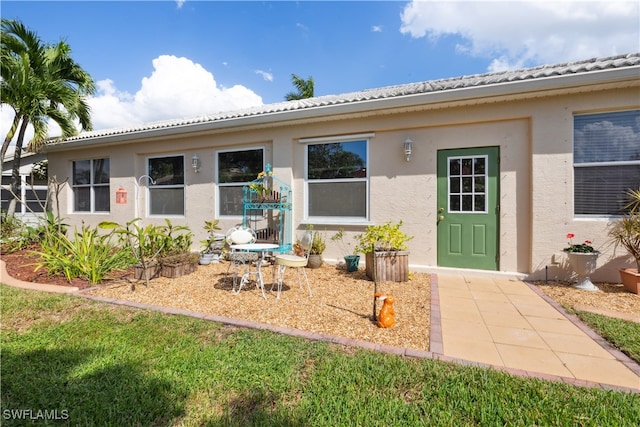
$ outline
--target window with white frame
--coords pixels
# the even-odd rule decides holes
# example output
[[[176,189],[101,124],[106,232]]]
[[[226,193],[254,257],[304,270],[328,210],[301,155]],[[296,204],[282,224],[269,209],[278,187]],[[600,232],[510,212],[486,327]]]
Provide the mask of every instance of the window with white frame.
[[[35,213],[43,213],[47,204],[48,196],[47,179],[30,176],[21,175],[19,196],[19,200],[15,212],[20,214]],[[1,196],[0,209],[7,212],[10,203],[13,198],[11,191],[11,176],[2,176],[2,184],[0,192]]]
[[[185,212],[185,161],[183,155],[175,156],[148,158],[148,173],[153,181],[149,183],[148,189],[149,193],[149,211],[150,215],[173,215],[182,216]]]
[[[330,220],[343,219],[350,221],[367,219],[368,197],[368,143],[366,139],[359,140],[319,143],[308,143],[306,149],[308,218],[325,218]]]
[[[217,179],[219,192],[218,203],[219,216],[241,216],[243,213],[243,187],[256,178],[258,174],[264,170],[264,148],[254,148],[250,149],[227,151],[219,151],[217,154]]]
[[[606,216],[622,214],[625,205],[624,194],[630,189],[637,189],[640,184],[640,110],[630,110],[606,113],[577,115],[574,118],[574,213],[579,216]]]
[[[74,161],[72,165],[72,176],[73,208],[74,212],[110,212],[110,162],[109,158],[100,158]]]

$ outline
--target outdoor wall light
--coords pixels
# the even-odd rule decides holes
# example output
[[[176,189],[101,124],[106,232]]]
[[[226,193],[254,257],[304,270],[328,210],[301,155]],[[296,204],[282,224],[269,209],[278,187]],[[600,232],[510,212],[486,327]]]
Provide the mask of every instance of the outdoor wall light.
[[[406,161],[408,162],[411,160],[412,156],[413,141],[408,136],[404,143],[404,153]]]
[[[199,172],[200,164],[200,160],[198,156],[196,155],[195,154],[192,158],[192,160],[191,164],[195,172],[197,173]]]

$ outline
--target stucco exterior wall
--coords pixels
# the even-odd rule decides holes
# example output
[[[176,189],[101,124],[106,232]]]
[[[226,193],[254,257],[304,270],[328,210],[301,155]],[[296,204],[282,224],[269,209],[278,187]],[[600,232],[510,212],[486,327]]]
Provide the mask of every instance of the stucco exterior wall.
[[[293,223],[299,233],[310,222],[305,216],[305,144],[298,142],[302,138],[372,133],[369,145],[370,202],[368,222],[353,225],[313,223],[314,228],[325,235],[328,246],[323,258],[330,261],[341,260],[341,255],[329,237],[344,225],[349,236],[362,231],[367,224],[403,220],[403,231],[416,237],[409,242],[411,268],[416,271],[431,271],[437,268],[437,234],[436,163],[438,149],[498,146],[500,151],[499,271],[507,273],[519,273],[535,279],[568,277],[569,272],[562,249],[566,244],[565,235],[570,231],[581,239],[591,239],[602,252],[594,279],[618,281],[617,269],[625,260],[611,258],[611,248],[605,247],[607,219],[578,219],[573,216],[573,114],[639,107],[637,90],[619,89],[576,95],[541,97],[523,101],[497,102],[471,106],[429,107],[422,111],[378,115],[361,119],[339,117],[321,122],[246,130],[240,129],[171,137],[118,145],[53,152],[49,154],[50,172],[61,180],[71,175],[71,161],[90,158],[109,157],[111,161],[111,212],[107,214],[72,213],[70,187],[61,194],[62,215],[71,225],[94,225],[106,219],[124,223],[139,215],[149,222],[162,223],[164,218],[146,217],[146,181],[142,179],[136,208],[135,198],[137,178],[146,174],[146,161],[149,156],[183,154],[185,158],[186,204],[184,217],[170,218],[173,223],[189,225],[195,234],[194,243],[204,238],[203,221],[216,217],[217,189],[215,183],[216,150],[258,147],[265,147],[265,161],[272,164],[275,176],[293,185]],[[414,141],[413,159],[406,163],[402,150],[407,136]],[[121,186],[128,191],[127,205],[115,204],[115,192]],[[242,218],[227,218],[220,220],[223,231],[240,222]],[[194,172],[189,163],[194,153],[201,159],[200,173]]]

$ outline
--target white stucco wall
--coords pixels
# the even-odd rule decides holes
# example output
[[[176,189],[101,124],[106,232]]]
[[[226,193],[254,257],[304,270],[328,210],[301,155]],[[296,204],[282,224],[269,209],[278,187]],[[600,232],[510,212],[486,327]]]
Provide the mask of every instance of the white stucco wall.
[[[71,193],[68,187],[62,194],[63,215],[72,224],[94,225],[107,218],[123,223],[135,217],[135,177],[146,174],[146,161],[149,156],[184,154],[186,163],[186,217],[170,218],[174,223],[189,225],[196,236],[194,242],[204,238],[203,221],[216,217],[215,150],[245,147],[265,147],[265,160],[273,165],[274,175],[292,184],[294,225],[301,231],[309,221],[305,217],[305,146],[298,139],[328,136],[373,133],[369,147],[370,196],[369,223],[403,220],[405,232],[416,237],[409,243],[411,269],[427,272],[437,267],[436,153],[440,149],[492,146],[500,146],[500,214],[499,237],[500,271],[507,273],[520,273],[536,278],[567,278],[569,273],[562,250],[566,245],[565,235],[571,231],[580,239],[591,239],[602,252],[594,279],[616,281],[618,268],[624,260],[612,260],[610,248],[605,247],[607,219],[578,219],[573,216],[573,117],[575,113],[598,112],[639,107],[638,90],[616,89],[573,95],[544,96],[527,100],[489,103],[474,106],[434,107],[421,111],[378,115],[362,119],[338,117],[318,123],[217,132],[69,151],[57,151],[49,154],[50,172],[63,179],[71,174],[71,161],[90,158],[111,157],[111,211],[109,215],[71,213]],[[327,242],[326,260],[337,260],[342,257],[329,237],[343,224],[314,224],[314,228],[325,235]],[[161,223],[164,218],[146,218],[146,193],[144,184],[140,191],[138,214],[150,222]],[[414,141],[413,159],[406,163],[402,151],[404,141],[408,136]],[[129,203],[121,206],[115,203],[115,192],[121,185],[128,191]],[[200,173],[195,173],[190,166],[191,156],[199,155],[201,165]],[[239,222],[241,218],[221,220],[223,231]],[[366,223],[346,227],[349,235],[362,231]]]

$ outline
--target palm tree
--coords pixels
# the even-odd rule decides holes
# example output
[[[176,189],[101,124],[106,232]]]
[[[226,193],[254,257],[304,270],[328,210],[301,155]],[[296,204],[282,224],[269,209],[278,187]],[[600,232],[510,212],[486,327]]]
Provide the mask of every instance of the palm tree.
[[[306,98],[310,98],[314,96],[314,81],[311,76],[306,80],[300,77],[295,74],[292,74],[291,77],[293,85],[297,88],[297,92],[290,92],[284,97],[287,101],[304,99]]]
[[[0,83],[0,103],[9,105],[15,113],[12,125],[3,142],[1,156],[3,160],[11,141],[18,131],[12,171],[11,190],[14,196],[8,210],[10,216],[15,212],[15,195],[19,194],[20,177],[19,172],[25,133],[28,125],[33,124],[34,136],[28,143],[27,150],[38,152],[47,142],[48,131],[47,122],[51,119],[59,125],[62,131],[62,137],[68,137],[77,134],[77,129],[73,121],[77,120],[83,130],[92,130],[90,110],[85,97],[95,93],[95,84],[91,76],[70,57],[71,49],[65,42],[61,41],[54,45],[44,45],[36,34],[17,21],[2,19],[1,26],[0,72],[2,79]]]

